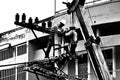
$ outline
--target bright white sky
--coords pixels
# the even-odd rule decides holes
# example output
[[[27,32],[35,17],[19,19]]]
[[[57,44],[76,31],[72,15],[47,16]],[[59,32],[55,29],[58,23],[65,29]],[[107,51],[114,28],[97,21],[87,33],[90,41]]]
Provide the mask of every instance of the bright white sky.
[[[18,26],[14,25],[15,14],[18,13],[21,15],[23,14],[21,13],[26,13],[28,19],[30,17],[36,18],[34,17],[39,17],[40,20],[48,17],[54,15],[54,0],[1,0],[0,3],[0,33],[10,30],[14,28],[18,28],[16,27]],[[73,0],[56,0],[56,10],[60,10],[66,8],[66,7],[63,3],[62,5],[62,1],[66,1],[64,2],[68,1],[70,2]]]
[[[0,3],[0,33],[13,29],[13,28],[17,28],[17,27],[15,24],[14,26],[15,14],[18,13],[21,15],[23,14],[21,13],[26,13],[28,19],[28,17],[34,17],[32,18],[39,17],[40,20],[48,17],[52,15],[54,15],[54,0],[1,0]]]

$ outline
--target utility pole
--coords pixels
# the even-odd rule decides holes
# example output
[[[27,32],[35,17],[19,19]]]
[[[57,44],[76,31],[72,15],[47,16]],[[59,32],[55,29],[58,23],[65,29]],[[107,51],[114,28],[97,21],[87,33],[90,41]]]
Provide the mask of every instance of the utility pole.
[[[87,51],[91,62],[93,66],[95,72],[98,79],[99,80],[112,80],[111,76],[110,75],[109,71],[107,67],[107,65],[104,58],[102,51],[99,44],[100,42],[100,38],[96,37],[95,36],[90,25],[88,25],[85,21],[85,16],[83,14],[81,9],[83,8],[85,1],[86,0],[74,0],[70,3],[64,3],[67,5],[68,9],[68,14],[71,14],[75,12],[80,25],[82,26],[80,26],[81,28],[81,32],[84,34],[82,34],[85,41],[86,41],[85,46],[85,47]]]

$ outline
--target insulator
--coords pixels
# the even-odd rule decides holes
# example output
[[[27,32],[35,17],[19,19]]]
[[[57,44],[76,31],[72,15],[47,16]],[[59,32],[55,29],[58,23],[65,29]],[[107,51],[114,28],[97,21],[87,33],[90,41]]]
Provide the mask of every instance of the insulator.
[[[39,20],[38,16],[37,18],[36,16],[35,21],[35,22],[33,23],[38,24]]]
[[[42,27],[45,28],[46,28],[46,23],[44,22],[42,22]]]
[[[15,17],[15,21],[18,22],[19,22],[19,17],[20,17],[18,13],[16,13]]]
[[[23,12],[22,18],[22,22],[25,22],[26,18],[25,12],[24,14]]]
[[[50,21],[48,21],[48,28],[51,28],[52,26],[52,22]]]
[[[33,23],[32,17],[30,17],[28,23],[31,24],[32,24],[32,21]]]

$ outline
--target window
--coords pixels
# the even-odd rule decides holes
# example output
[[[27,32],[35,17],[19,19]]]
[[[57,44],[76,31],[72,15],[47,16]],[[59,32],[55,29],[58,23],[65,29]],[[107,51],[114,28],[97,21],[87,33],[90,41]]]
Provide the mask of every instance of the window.
[[[111,75],[113,74],[113,49],[111,48],[109,49],[107,49],[103,50],[103,54],[107,64],[109,70]]]
[[[16,80],[15,76],[16,78],[16,67],[13,68],[7,69],[5,69],[0,71],[0,80]],[[23,71],[23,66],[18,66],[17,69],[17,80],[26,80],[26,73],[27,72]]]
[[[18,68],[17,66],[17,80],[26,80],[26,72],[24,71],[23,70],[24,67],[23,66],[19,66]]]
[[[93,25],[92,28],[95,35],[96,35],[97,31],[99,31],[99,36],[107,36],[120,34],[119,28],[120,22],[113,22],[109,23],[106,23],[97,25]]]
[[[15,68],[11,68],[9,69],[1,70],[0,73],[0,80],[15,80]]]
[[[4,50],[1,50],[0,53],[0,61],[3,60],[10,58],[14,57],[13,56],[13,54],[14,48],[8,48]]]
[[[17,47],[17,55],[20,55],[25,54],[27,49],[25,48],[27,47],[26,44],[24,44]]]
[[[87,61],[88,59],[87,58],[87,54],[83,54],[79,56],[78,59],[78,76],[81,78],[85,78],[83,79],[87,80],[88,76],[87,72],[88,74],[87,70],[88,71]]]

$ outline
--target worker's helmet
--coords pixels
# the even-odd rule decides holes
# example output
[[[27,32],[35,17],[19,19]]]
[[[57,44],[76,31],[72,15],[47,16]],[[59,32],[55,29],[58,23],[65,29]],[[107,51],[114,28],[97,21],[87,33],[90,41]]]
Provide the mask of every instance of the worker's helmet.
[[[66,20],[64,19],[63,19],[59,22],[61,23],[57,26],[60,28],[61,28],[66,24]]]
[[[64,24],[66,24],[66,20],[64,19],[63,18],[60,22]]]

